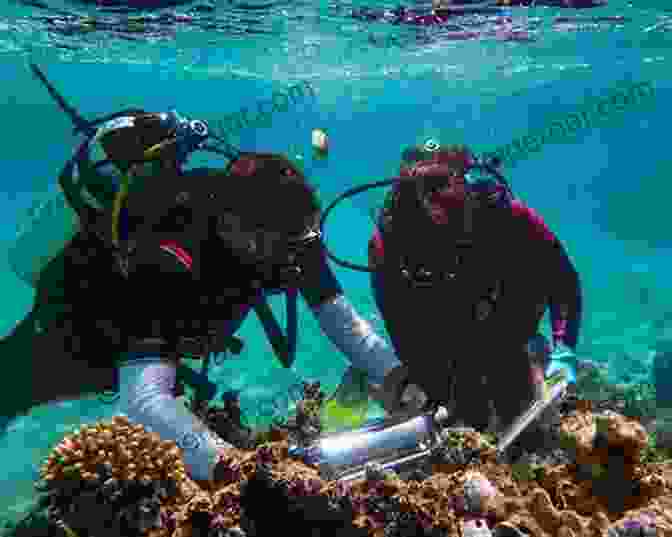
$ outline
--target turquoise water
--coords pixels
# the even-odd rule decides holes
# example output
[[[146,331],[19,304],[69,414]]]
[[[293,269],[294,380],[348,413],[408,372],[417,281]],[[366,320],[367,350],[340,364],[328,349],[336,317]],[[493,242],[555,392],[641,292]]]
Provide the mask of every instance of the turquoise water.
[[[215,121],[304,79],[312,84],[318,96],[273,116],[269,127],[242,130],[235,140],[243,150],[277,151],[304,157],[305,167],[327,203],[348,187],[395,174],[402,147],[434,137],[445,143],[468,143],[478,152],[493,150],[580,109],[585,100],[631,83],[651,81],[656,97],[618,112],[565,140],[552,140],[507,171],[517,194],[539,211],[563,240],[583,277],[586,308],[579,355],[607,363],[613,383],[635,370],[634,379],[646,378],[655,343],[672,337],[672,301],[669,212],[671,159],[668,147],[670,106],[672,23],[662,0],[629,5],[620,1],[589,11],[515,8],[512,12],[515,25],[532,29],[533,42],[515,42],[494,38],[414,44],[412,30],[380,24],[361,24],[324,2],[279,5],[264,15],[246,15],[227,4],[216,8],[218,18],[232,21],[228,34],[182,25],[172,38],[130,41],[96,30],[81,37],[49,34],[44,24],[29,17],[46,13],[11,2],[0,10],[0,59],[3,77],[0,99],[3,179],[0,237],[0,333],[5,334],[29,311],[33,293],[9,268],[5,255],[29,208],[55,191],[55,175],[76,145],[68,121],[29,74],[25,60],[35,60],[88,118],[136,104],[152,111],[174,106],[189,115]],[[317,324],[302,303],[298,357],[293,371],[285,371],[275,362],[256,318],[250,318],[241,330],[247,349],[210,373],[222,389],[241,389],[243,406],[254,416],[258,404],[303,379],[320,379],[328,391],[335,388],[346,363],[319,331]],[[0,517],[15,517],[29,502],[37,464],[66,428],[113,415],[115,408],[91,399],[38,408],[13,423],[0,443]],[[329,244],[339,256],[364,263],[371,226],[369,214],[383,195],[375,191],[344,204],[330,217]],[[335,268],[351,302],[382,332],[365,275]],[[555,16],[623,15],[632,19],[623,25],[560,31],[551,24]],[[327,128],[332,146],[328,160],[312,160],[309,144],[312,128]],[[404,47],[378,48],[367,43],[369,36],[399,35]],[[95,11],[64,3],[56,6],[97,16]],[[265,31],[266,35],[241,33],[248,28]],[[450,331],[446,331],[445,352],[450,352]],[[50,371],[33,372],[57,376],[58,364]],[[18,356],[3,356],[3,362],[22,359]],[[276,310],[282,318],[283,305],[276,301]]]

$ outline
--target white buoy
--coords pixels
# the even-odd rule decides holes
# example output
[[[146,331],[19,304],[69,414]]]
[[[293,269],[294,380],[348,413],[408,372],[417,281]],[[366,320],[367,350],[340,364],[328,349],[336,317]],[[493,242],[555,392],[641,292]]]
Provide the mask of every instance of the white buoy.
[[[314,129],[311,136],[312,144],[314,150],[317,157],[326,157],[329,149],[329,144],[328,137],[325,131],[321,129]]]

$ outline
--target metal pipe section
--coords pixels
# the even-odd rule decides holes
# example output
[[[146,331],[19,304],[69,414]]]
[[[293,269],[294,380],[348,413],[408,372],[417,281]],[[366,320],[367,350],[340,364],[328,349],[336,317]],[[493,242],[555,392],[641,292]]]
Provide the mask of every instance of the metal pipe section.
[[[538,418],[543,411],[549,406],[562,398],[566,393],[569,381],[565,373],[561,379],[551,387],[546,396],[534,402],[527,411],[522,414],[504,433],[501,437],[496,447],[497,453],[502,453],[534,420]]]
[[[308,446],[290,446],[290,455],[310,464],[318,465],[322,477],[330,480],[349,481],[365,478],[366,473],[365,464],[373,462],[380,464],[383,470],[391,469],[397,471],[419,465],[430,455],[434,448],[442,444],[443,433],[451,431],[462,432],[475,430],[468,427],[443,427],[449,417],[448,411],[442,406],[436,412],[424,413],[414,416],[401,416],[394,418],[372,420],[356,430],[333,433],[323,436]],[[558,401],[565,395],[569,382],[565,370],[550,380],[551,384],[542,397],[531,404],[502,435],[495,448],[500,455],[547,408]]]
[[[354,473],[359,475],[367,463],[375,461],[391,467],[408,457],[419,456],[440,441],[440,423],[447,418],[447,412],[441,406],[436,413],[424,413],[414,416],[401,416],[394,418],[372,420],[359,428],[348,432],[333,433],[320,438],[312,445],[305,447],[293,446],[290,450],[291,455],[302,459],[306,462],[319,465],[321,472],[333,479],[339,479]]]

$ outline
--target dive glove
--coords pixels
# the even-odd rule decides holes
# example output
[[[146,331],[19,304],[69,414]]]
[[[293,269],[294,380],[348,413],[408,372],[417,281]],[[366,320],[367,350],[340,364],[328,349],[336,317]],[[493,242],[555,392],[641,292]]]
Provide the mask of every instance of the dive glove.
[[[546,379],[563,369],[567,370],[567,378],[570,383],[576,383],[576,367],[577,359],[574,351],[561,342],[558,342],[550,356],[550,361],[545,372]]]

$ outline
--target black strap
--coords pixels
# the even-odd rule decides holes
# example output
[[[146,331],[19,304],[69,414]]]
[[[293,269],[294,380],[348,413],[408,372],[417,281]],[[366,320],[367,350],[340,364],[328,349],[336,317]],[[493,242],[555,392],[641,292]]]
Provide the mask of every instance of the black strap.
[[[215,396],[217,389],[217,385],[208,379],[207,372],[205,374],[194,371],[192,368],[183,363],[178,364],[177,374],[178,382],[182,382],[188,384],[194,389],[197,399],[201,401],[211,401]]]
[[[298,320],[298,296],[296,290],[289,290],[285,292],[286,300],[286,306],[287,324],[286,333],[284,333],[271,308],[266,298],[262,296],[254,305],[254,309],[260,321],[276,355],[276,356],[285,368],[291,368],[295,359],[296,352]]]
[[[287,327],[284,333],[265,296],[261,296],[255,304],[254,309],[260,321],[277,357],[285,368],[291,368],[295,359],[297,342],[298,324],[298,294],[296,290],[289,290],[284,293],[286,298]],[[205,402],[212,400],[216,392],[217,387],[207,376],[209,364],[210,351],[216,352],[223,349],[208,348],[204,353],[204,360],[200,374],[184,364],[179,364],[177,373],[178,383],[183,382],[190,385],[195,390],[197,400]],[[242,350],[243,342],[234,336],[225,337],[228,344],[227,349],[237,354]]]

